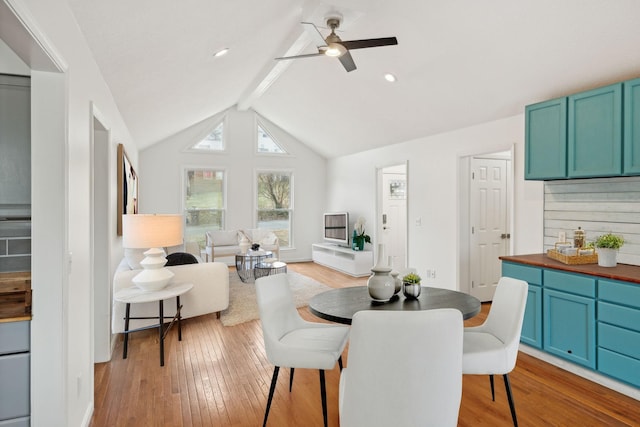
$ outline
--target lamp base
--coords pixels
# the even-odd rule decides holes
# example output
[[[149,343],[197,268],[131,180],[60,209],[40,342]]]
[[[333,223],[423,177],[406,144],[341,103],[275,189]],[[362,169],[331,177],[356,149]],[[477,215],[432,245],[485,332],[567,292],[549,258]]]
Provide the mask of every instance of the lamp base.
[[[164,266],[167,261],[163,250],[158,248],[152,248],[145,252],[145,259],[140,263],[143,268],[141,272],[132,279],[132,282],[139,288],[145,291],[150,292],[160,290],[166,287],[175,274]]]

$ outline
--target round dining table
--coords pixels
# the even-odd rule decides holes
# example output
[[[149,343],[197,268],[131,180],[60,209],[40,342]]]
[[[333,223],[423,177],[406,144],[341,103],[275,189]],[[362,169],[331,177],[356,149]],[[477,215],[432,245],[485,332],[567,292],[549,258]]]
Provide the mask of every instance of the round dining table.
[[[460,292],[446,289],[429,287],[422,287],[420,295],[417,299],[407,298],[401,292],[393,296],[389,302],[376,302],[370,297],[367,286],[357,286],[334,289],[316,295],[309,301],[309,309],[312,314],[326,320],[344,324],[350,324],[355,313],[362,310],[393,310],[397,311],[426,310],[444,308],[454,308],[459,310],[465,320],[471,318],[479,313],[481,309],[481,302],[473,296]]]

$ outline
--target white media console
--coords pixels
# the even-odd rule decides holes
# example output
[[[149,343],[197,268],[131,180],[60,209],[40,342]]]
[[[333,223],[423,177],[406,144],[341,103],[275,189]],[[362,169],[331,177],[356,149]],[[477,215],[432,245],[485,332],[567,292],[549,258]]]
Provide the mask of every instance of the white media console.
[[[369,250],[359,251],[355,251],[349,248],[341,247],[336,245],[323,243],[312,244],[312,258],[314,262],[356,277],[370,276],[373,265],[373,252]]]

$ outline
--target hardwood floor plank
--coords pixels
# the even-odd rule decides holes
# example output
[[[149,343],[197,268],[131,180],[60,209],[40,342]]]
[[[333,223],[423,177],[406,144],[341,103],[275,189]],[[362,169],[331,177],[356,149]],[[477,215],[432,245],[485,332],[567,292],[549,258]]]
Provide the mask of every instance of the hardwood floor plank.
[[[95,410],[91,422],[91,427],[116,426],[169,426],[173,427],[218,426],[257,426],[262,424],[273,368],[266,358],[260,322],[256,320],[226,328],[213,314],[185,320],[183,324],[183,341],[177,341],[177,331],[171,330],[166,342],[165,367],[159,367],[158,340],[155,330],[131,334],[128,359],[122,360],[122,340],[118,342],[112,360],[95,366]],[[510,374],[518,419],[522,426],[640,426],[640,402],[591,382],[526,354],[519,353],[516,369]],[[285,427],[323,425],[318,370],[296,370],[292,393],[288,392],[289,370],[282,368],[280,373],[269,419],[269,426]],[[496,376],[496,401],[492,402],[488,376],[464,376],[459,427],[512,426],[512,421],[502,379]],[[289,269],[308,276],[335,288],[366,284],[367,278],[353,278],[312,263],[289,264]],[[339,368],[326,372],[329,426],[339,426],[338,399]],[[491,304],[483,304],[481,314],[465,322],[466,327],[483,323]],[[299,310],[303,318],[317,322],[327,322],[313,316],[306,307]],[[342,356],[348,366],[348,346]]]

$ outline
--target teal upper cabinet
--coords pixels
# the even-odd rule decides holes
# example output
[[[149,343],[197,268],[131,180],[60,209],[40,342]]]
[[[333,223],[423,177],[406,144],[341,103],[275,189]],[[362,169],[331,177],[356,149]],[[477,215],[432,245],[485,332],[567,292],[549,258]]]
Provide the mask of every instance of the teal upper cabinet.
[[[568,178],[574,178],[622,175],[622,83],[608,86],[569,96],[568,101]]]
[[[636,79],[624,83],[624,152],[623,156],[624,160],[623,174],[640,174],[640,79]]]
[[[567,177],[567,146],[566,142],[567,134],[567,98],[560,98],[527,106],[525,110],[526,131],[525,138],[525,179],[536,180],[561,179]]]

